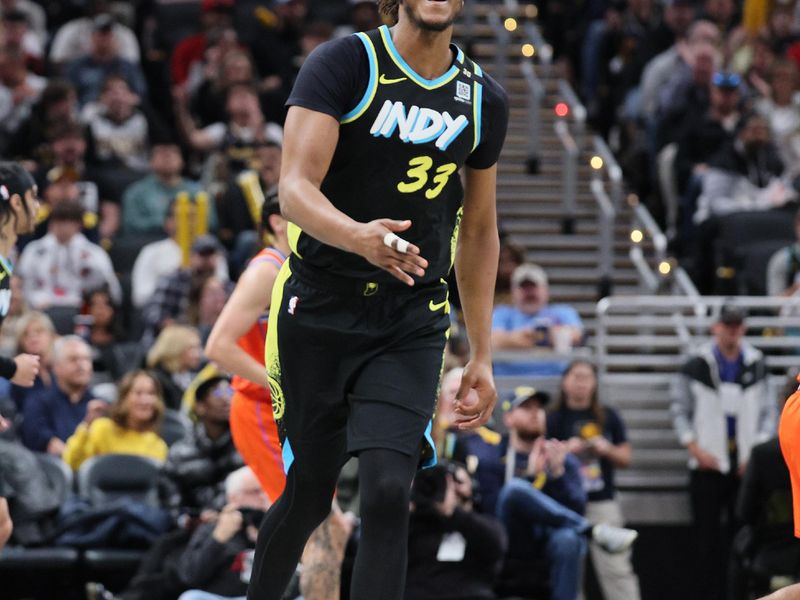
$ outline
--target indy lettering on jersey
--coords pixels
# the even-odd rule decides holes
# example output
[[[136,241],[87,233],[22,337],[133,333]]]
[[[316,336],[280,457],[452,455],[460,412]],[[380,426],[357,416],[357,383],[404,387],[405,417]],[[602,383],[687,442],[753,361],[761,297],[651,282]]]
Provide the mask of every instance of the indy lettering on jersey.
[[[403,102],[386,100],[383,105],[372,126],[370,132],[373,136],[389,138],[398,130],[400,139],[404,142],[415,144],[424,144],[436,140],[435,146],[443,152],[467,126],[470,120],[463,114],[453,118],[447,111],[441,112],[428,108],[421,108],[415,104],[407,111]]]

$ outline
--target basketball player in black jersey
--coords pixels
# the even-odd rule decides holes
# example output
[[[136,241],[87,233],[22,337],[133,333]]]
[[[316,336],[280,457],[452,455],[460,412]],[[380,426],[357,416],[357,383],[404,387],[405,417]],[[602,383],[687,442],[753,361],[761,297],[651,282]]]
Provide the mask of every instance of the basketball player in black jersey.
[[[329,512],[338,472],[350,454],[359,457],[362,529],[350,596],[353,600],[400,600],[404,593],[410,483],[417,468],[436,462],[430,432],[450,318],[446,277],[454,264],[472,353],[457,398],[464,399],[471,388],[477,390],[477,403],[458,402],[460,428],[475,428],[487,422],[497,399],[491,371],[490,322],[498,252],[495,199],[496,165],[507,126],[507,99],[502,89],[451,42],[452,24],[463,6],[462,0],[381,0],[381,7],[397,24],[324,44],[305,61],[288,102],[280,193],[281,210],[289,220],[290,255],[274,285],[266,347],[266,362],[274,412],[280,428],[287,488],[266,516],[259,535],[248,600],[279,600],[311,533]]]
[[[16,243],[18,235],[34,232],[38,207],[37,187],[31,175],[18,163],[0,162],[0,325],[6,316],[10,307],[12,266],[8,258]],[[28,387],[32,386],[39,369],[39,357],[31,354],[21,354],[12,359],[0,356],[0,376],[18,385]]]

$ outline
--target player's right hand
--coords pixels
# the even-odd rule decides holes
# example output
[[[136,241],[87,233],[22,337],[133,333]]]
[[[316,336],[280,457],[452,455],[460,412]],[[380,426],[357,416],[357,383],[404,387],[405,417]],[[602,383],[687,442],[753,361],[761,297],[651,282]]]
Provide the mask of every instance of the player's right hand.
[[[11,382],[17,385],[25,387],[29,387],[33,386],[36,377],[39,371],[40,365],[40,356],[29,354],[20,354],[13,359],[16,364],[16,371],[14,375],[11,379]]]
[[[368,262],[385,270],[396,278],[410,286],[414,286],[414,280],[411,275],[423,277],[429,261],[420,256],[420,249],[415,245],[409,243],[407,251],[403,253],[386,245],[384,239],[387,233],[398,233],[406,230],[412,225],[410,220],[400,221],[389,219],[378,219],[361,225],[355,232],[354,246],[355,252],[365,258]]]

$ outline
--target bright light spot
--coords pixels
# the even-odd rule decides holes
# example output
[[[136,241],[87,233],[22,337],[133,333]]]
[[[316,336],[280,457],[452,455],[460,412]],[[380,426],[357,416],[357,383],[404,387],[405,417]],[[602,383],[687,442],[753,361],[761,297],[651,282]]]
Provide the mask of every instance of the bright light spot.
[[[603,159],[599,156],[594,155],[590,160],[590,165],[593,169],[598,170],[602,169],[604,164]]]
[[[506,19],[505,18],[504,26],[507,31],[512,32],[516,30],[517,28],[517,23],[516,19],[510,17]]]
[[[531,43],[527,43],[523,45],[521,49],[522,55],[529,58],[534,56],[535,54],[535,48]]]
[[[555,112],[557,116],[562,118],[567,116],[569,113],[569,107],[565,102],[560,102],[555,105]]]
[[[662,276],[663,275],[668,275],[671,271],[672,267],[670,263],[667,261],[661,261],[658,266],[658,269]]]
[[[644,236],[642,231],[638,229],[635,229],[631,231],[630,236],[631,241],[637,244],[642,242]]]

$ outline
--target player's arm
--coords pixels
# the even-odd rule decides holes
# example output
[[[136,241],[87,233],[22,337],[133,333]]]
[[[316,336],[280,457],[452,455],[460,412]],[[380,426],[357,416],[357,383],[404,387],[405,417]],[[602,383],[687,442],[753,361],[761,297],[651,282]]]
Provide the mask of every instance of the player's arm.
[[[403,254],[384,244],[384,237],[391,232],[401,232],[409,228],[412,222],[380,219],[365,223],[357,222],[337,209],[319,189],[329,168],[339,138],[339,122],[330,115],[298,106],[292,106],[288,112],[284,130],[284,141],[279,191],[282,215],[309,235],[326,244],[359,255],[409,285],[413,285],[414,281],[409,274],[422,276],[428,263],[419,254],[419,248],[411,243]]]
[[[271,291],[278,273],[277,265],[266,261],[260,261],[250,265],[241,276],[231,296],[225,305],[212,330],[207,342],[205,351],[207,356],[228,372],[248,380],[262,387],[266,387],[266,373],[264,365],[238,346],[237,342],[254,324],[270,303]]]
[[[466,328],[470,346],[470,359],[465,368],[456,403],[457,420],[459,429],[473,429],[486,423],[491,416],[497,397],[492,374],[491,355],[491,325],[493,305],[494,286],[498,264],[499,246],[496,217],[496,178],[497,164],[485,169],[465,168],[465,197],[455,263],[456,274]],[[469,388],[473,388],[478,392],[479,402],[474,406],[463,405],[459,400],[466,398]]]

